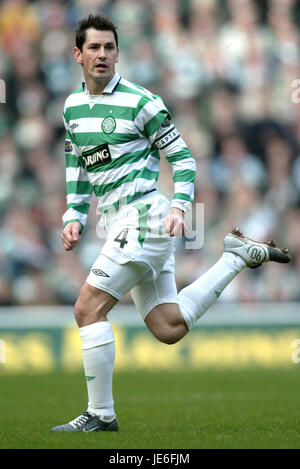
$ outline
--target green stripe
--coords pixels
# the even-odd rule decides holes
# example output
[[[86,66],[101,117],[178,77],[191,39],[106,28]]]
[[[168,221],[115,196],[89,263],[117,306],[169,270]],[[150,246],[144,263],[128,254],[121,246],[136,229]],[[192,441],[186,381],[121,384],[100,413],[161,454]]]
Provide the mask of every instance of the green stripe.
[[[160,160],[160,152],[158,148],[154,146],[151,149],[151,156],[159,160]]]
[[[123,119],[133,121],[136,115],[136,109],[132,107],[128,107],[115,105],[99,104],[96,103],[91,109],[88,104],[84,104],[73,106],[71,108],[71,119],[73,120],[87,118],[104,118],[111,115],[118,119]],[[100,125],[99,126],[99,130],[101,130]]]
[[[75,155],[70,153],[66,153],[65,155],[66,167],[82,167],[81,160]]]
[[[92,193],[93,188],[92,184],[88,181],[70,181],[66,183],[67,193],[68,194],[82,194],[86,195]]]
[[[187,201],[192,202],[193,199],[188,195],[184,193],[175,193],[173,197],[173,199],[178,199]]]
[[[192,170],[179,170],[174,172],[173,179],[174,182],[194,182],[196,172]]]
[[[73,208],[74,209],[80,213],[83,214],[88,214],[89,209],[90,205],[90,203],[76,204],[78,203],[70,203],[68,204],[67,205],[67,209]]]
[[[167,117],[170,117],[169,113],[165,110],[163,110],[159,112],[153,117],[145,124],[143,133],[148,137],[149,137],[155,133],[161,126],[164,121]]]
[[[116,88],[116,91],[121,92],[133,94],[138,95],[142,97],[144,97],[149,101],[156,98],[156,95],[154,95],[150,93],[150,96],[148,95],[143,87],[137,86],[137,85],[133,83],[133,86],[137,88],[132,88],[123,84],[120,83],[120,81]]]
[[[102,207],[101,208],[101,212],[104,213],[112,209],[117,209],[120,207],[118,206],[123,206],[128,204],[132,202],[145,195],[148,191],[144,192],[138,192],[133,195],[129,196],[126,196],[121,198],[117,201],[111,204],[108,204]]]
[[[141,202],[133,206],[138,210],[139,216],[139,224],[138,231],[139,229],[138,242],[139,242],[142,247],[145,239],[148,229],[148,213],[151,206],[151,204],[145,204]]]
[[[178,152],[171,154],[173,155],[167,156],[166,157],[167,161],[171,164],[174,162],[175,162],[191,158],[193,159],[192,155],[189,149],[188,148],[184,148]]]
[[[144,95],[148,100],[151,99],[155,99],[159,97],[159,96],[152,93],[148,90],[145,89],[145,88],[140,85],[131,82],[131,84],[143,93],[143,97]]]
[[[74,133],[75,138],[77,146],[97,146],[106,143],[113,145],[122,144],[126,143],[131,142],[140,138],[139,134],[119,133],[115,132],[109,135],[101,132],[99,128],[99,132],[92,132]]]
[[[99,185],[94,185],[94,191],[97,197],[100,197],[111,191],[116,189],[123,185],[124,183],[131,182],[138,178],[141,178],[149,180],[158,180],[159,172],[150,170],[146,168],[141,169],[143,170],[132,170],[131,172],[112,183],[105,184]]]
[[[69,123],[70,118],[71,116],[70,117],[70,112],[72,108],[73,107],[69,107],[65,110],[67,111],[63,114],[66,121],[67,122]],[[82,86],[80,87],[71,94],[83,93],[81,92],[83,92],[83,88]]]
[[[77,94],[83,92],[83,85],[80,86],[80,87],[71,93],[72,94]]]

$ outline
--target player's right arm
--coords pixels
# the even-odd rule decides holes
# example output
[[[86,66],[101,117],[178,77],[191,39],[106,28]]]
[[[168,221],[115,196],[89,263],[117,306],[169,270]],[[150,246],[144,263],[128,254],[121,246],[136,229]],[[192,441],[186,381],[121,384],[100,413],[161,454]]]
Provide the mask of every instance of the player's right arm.
[[[76,245],[80,238],[80,234],[86,223],[92,198],[93,187],[89,180],[87,173],[80,158],[81,154],[80,148],[76,144],[72,131],[64,113],[64,122],[66,130],[65,155],[66,171],[66,189],[67,209],[62,218],[64,226],[62,237],[63,244],[66,250],[70,250]]]

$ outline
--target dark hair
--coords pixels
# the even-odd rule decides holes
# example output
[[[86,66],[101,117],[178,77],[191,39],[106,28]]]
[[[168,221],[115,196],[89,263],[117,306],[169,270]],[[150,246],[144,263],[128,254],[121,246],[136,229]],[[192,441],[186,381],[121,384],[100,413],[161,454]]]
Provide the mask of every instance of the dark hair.
[[[88,17],[79,21],[78,26],[75,32],[76,36],[75,39],[76,47],[82,51],[83,44],[86,40],[86,29],[93,28],[97,30],[104,31],[112,31],[114,35],[117,47],[118,47],[118,37],[116,29],[117,29],[113,22],[107,17],[98,15],[93,15],[91,13]]]

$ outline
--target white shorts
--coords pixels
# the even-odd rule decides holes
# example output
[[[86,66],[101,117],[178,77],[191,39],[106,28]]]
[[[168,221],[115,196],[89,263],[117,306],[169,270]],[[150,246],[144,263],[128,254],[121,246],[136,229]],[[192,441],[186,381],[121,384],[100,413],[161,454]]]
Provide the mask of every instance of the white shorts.
[[[162,220],[169,212],[170,202],[163,196],[156,191],[120,209],[117,213],[105,215],[102,223],[107,231],[107,239],[87,278],[87,283],[108,293],[120,301],[130,291],[134,302],[143,319],[156,305],[164,303],[177,303],[177,291],[174,274],[174,239],[163,233]]]
[[[144,320],[147,315],[155,306],[165,303],[177,303],[177,290],[174,273],[163,269],[156,278],[153,278],[152,272],[144,265],[130,261],[124,264],[120,264],[102,254],[100,254],[93,266],[87,279],[87,283],[108,293],[120,301],[129,290],[133,300],[138,311]]]

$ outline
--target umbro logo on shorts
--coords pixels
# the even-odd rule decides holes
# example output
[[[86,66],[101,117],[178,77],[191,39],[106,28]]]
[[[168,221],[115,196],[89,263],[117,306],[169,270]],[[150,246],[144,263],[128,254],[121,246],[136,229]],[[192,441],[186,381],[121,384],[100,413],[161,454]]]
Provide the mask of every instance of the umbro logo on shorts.
[[[95,275],[99,276],[108,277],[110,276],[104,272],[100,269],[92,269],[92,271]]]
[[[85,168],[89,171],[93,171],[99,167],[108,163],[111,162],[111,157],[108,145],[109,144],[105,143],[94,148],[93,149],[83,153],[82,156]]]

